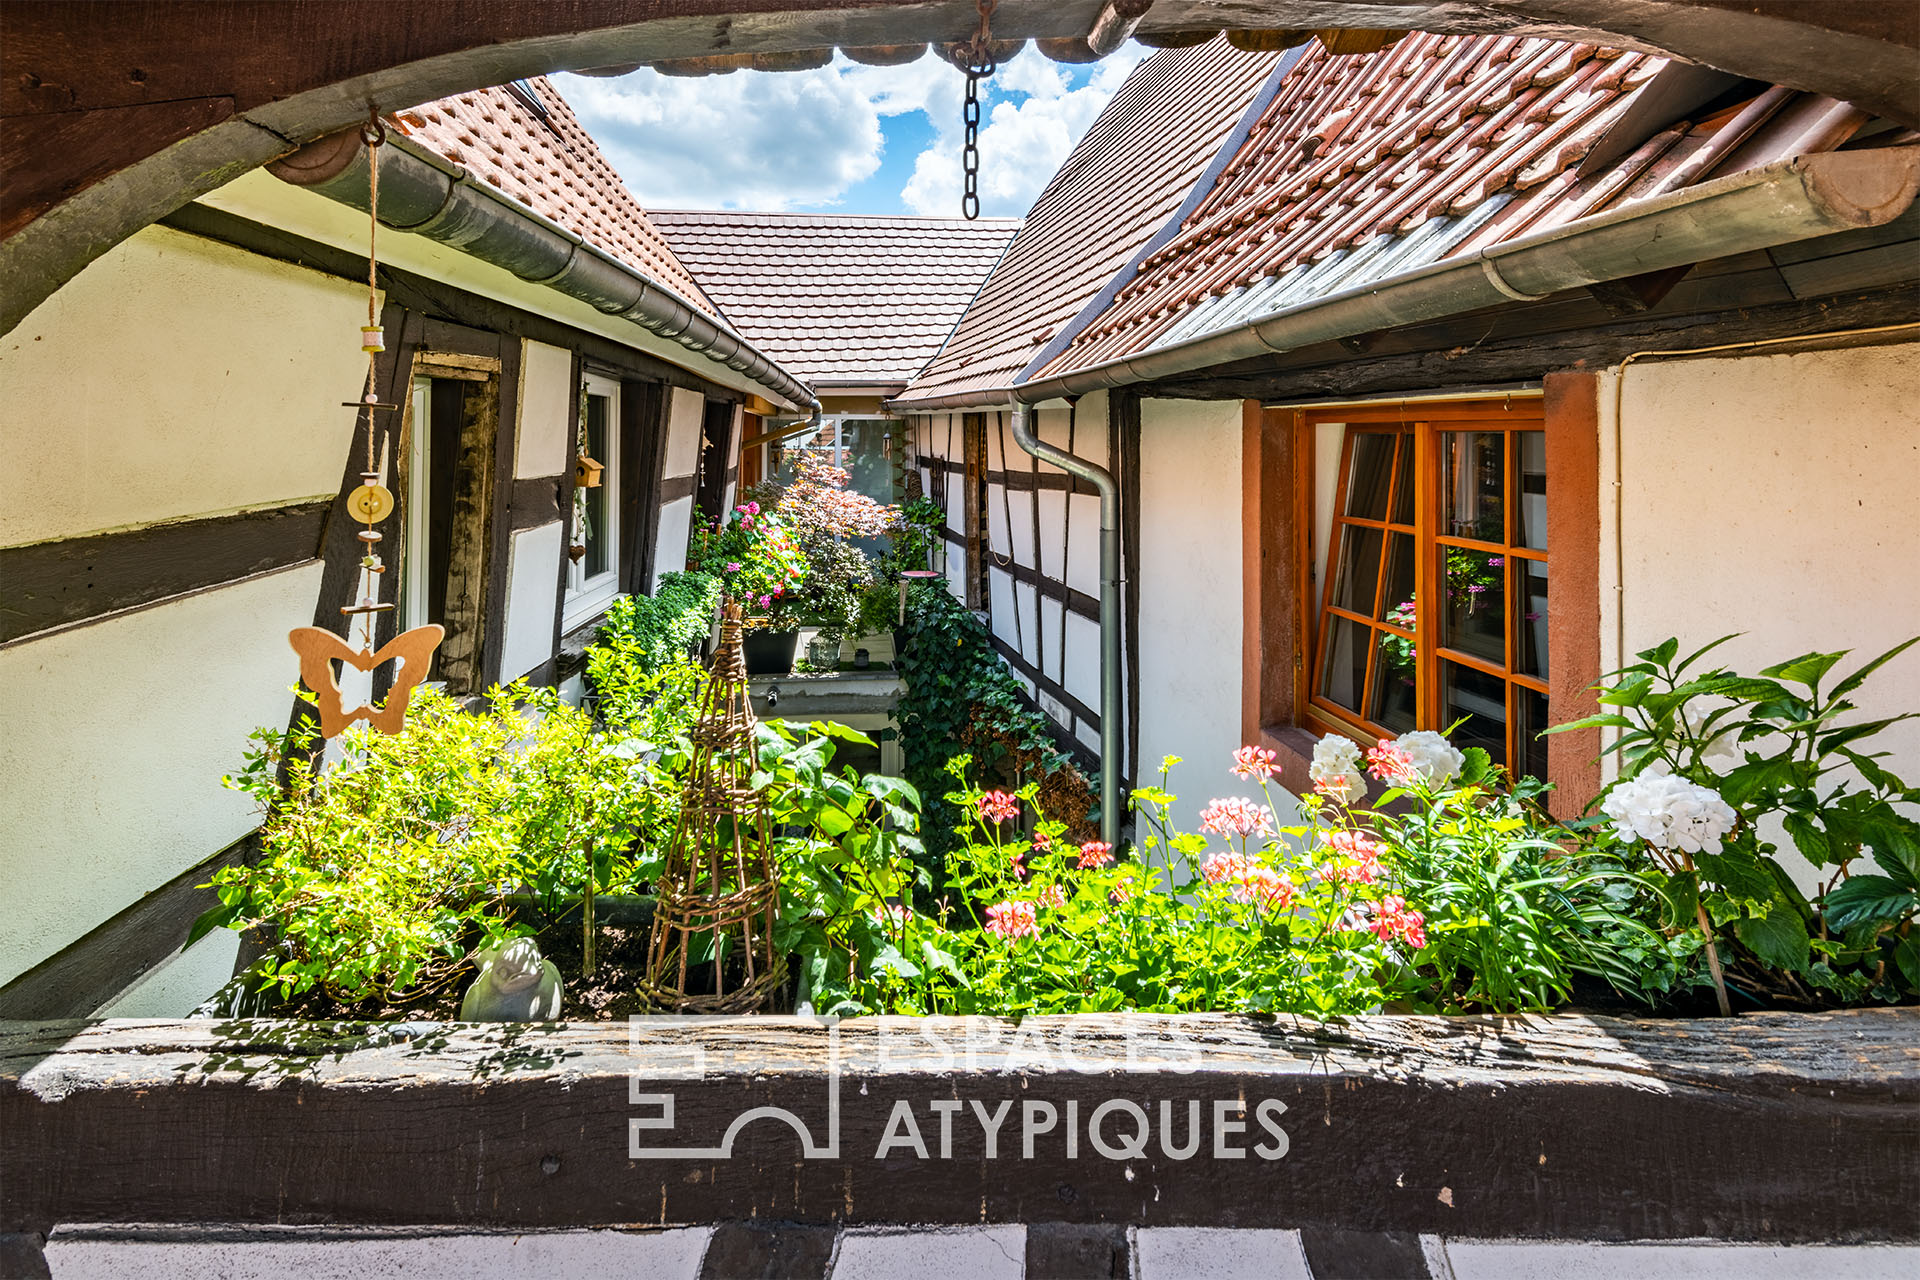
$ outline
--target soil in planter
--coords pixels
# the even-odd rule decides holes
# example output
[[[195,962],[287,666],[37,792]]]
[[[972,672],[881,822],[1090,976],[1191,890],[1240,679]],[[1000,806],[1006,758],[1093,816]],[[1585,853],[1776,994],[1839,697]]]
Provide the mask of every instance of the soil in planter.
[[[596,934],[596,970],[590,978],[581,977],[581,936],[577,925],[562,924],[535,935],[545,957],[554,962],[563,977],[562,1019],[570,1021],[614,1021],[652,1012],[636,992],[646,965],[650,930],[601,927]],[[457,1021],[462,996],[476,973],[469,966],[443,988],[415,999],[393,1004],[375,1000],[346,1005],[318,990],[276,1007],[271,1016],[327,1021]],[[783,1001],[777,1012],[791,1007]]]

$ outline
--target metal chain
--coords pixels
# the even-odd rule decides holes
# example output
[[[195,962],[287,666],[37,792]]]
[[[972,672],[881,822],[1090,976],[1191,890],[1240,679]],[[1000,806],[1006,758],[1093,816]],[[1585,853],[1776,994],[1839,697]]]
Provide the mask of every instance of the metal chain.
[[[980,104],[978,90],[980,79],[992,77],[998,67],[992,52],[990,22],[998,0],[975,0],[980,19],[979,31],[964,48],[966,81],[963,109],[964,141],[962,156],[964,181],[962,205],[963,218],[976,220],[981,212],[978,190]]]

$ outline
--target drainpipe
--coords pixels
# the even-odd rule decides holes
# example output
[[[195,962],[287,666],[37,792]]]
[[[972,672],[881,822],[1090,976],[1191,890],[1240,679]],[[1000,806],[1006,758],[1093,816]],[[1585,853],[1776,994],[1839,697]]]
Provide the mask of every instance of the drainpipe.
[[[1010,408],[1013,440],[1028,454],[1095,486],[1101,503],[1100,538],[1100,709],[1101,799],[1100,840],[1118,848],[1121,810],[1120,789],[1121,758],[1120,585],[1121,550],[1118,487],[1108,470],[1042,441],[1032,428],[1032,406],[1016,398]]]

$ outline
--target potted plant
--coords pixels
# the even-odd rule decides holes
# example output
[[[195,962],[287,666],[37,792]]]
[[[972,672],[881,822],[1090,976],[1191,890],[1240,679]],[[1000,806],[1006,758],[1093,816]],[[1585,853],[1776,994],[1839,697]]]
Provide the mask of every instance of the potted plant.
[[[810,569],[788,598],[791,607],[804,621],[820,628],[808,663],[820,667],[836,665],[844,642],[885,628],[888,620],[867,606],[865,596],[882,580],[882,568],[858,541],[892,535],[900,526],[899,509],[847,488],[849,473],[809,454],[798,458],[793,480],[762,489],[760,499],[790,530]]]
[[[776,511],[764,509],[756,499],[737,505],[714,525],[696,527],[689,548],[689,567],[720,579],[726,598],[741,605],[748,618],[743,650],[748,674],[785,674],[791,671],[800,631],[790,602],[796,590],[809,578],[810,565],[789,523]]]

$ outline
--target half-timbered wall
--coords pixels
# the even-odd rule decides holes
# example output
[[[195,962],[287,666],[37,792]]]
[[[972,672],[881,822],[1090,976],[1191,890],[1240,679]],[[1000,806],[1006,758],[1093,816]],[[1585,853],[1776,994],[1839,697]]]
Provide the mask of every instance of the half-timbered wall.
[[[913,419],[914,450],[924,492],[946,506],[947,582],[956,597],[974,603],[988,614],[996,646],[1051,720],[1089,752],[1099,750],[1100,658],[1100,502],[1092,486],[1022,452],[1014,442],[1006,410],[977,413],[933,414]],[[1105,467],[1111,461],[1108,397],[1096,393],[1070,407],[1056,403],[1037,410],[1035,428],[1044,440]]]

